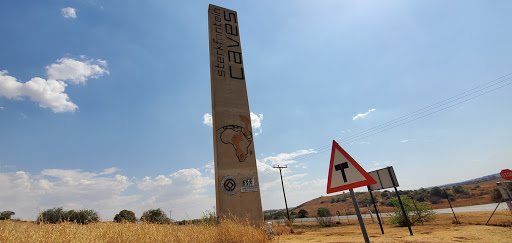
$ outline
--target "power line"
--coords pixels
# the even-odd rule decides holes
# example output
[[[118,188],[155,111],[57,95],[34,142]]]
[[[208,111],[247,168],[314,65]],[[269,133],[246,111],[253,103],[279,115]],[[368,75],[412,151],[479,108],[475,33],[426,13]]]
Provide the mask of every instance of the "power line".
[[[346,137],[339,143],[346,145],[391,129],[411,122],[442,111],[457,105],[463,103],[512,84],[512,82],[505,82],[511,80],[512,78],[512,73],[508,74],[478,86],[436,103],[425,107],[397,118],[376,126]],[[313,154],[308,154],[295,157],[294,159],[306,159],[330,150],[330,145],[326,145],[316,149],[317,153]],[[506,83],[490,90],[488,89],[504,82]]]

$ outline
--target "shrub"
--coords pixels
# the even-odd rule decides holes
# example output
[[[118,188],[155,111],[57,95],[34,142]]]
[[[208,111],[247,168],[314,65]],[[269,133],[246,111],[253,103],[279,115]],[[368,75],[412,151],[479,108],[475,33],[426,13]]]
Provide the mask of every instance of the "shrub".
[[[437,204],[441,202],[441,198],[436,196],[430,196],[428,200],[429,200],[429,202],[433,204]]]
[[[100,218],[97,212],[91,209],[81,209],[83,210],[76,211],[74,210],[64,211],[64,221],[72,222],[80,224],[87,224],[95,222],[99,222]]]
[[[417,202],[415,208],[411,198],[408,196],[402,196],[401,199],[406,213],[409,217],[409,220],[412,226],[413,225],[418,222],[420,222],[420,217],[417,215],[419,214],[424,222],[428,222],[435,219],[435,213],[431,207],[424,202]],[[391,218],[391,224],[396,224],[399,226],[408,226],[404,218],[402,210],[399,203],[398,198],[394,197],[391,200],[394,206],[394,214]]]
[[[466,189],[461,186],[453,186],[452,189],[453,193],[456,194],[468,195],[469,193]]]
[[[387,200],[389,201],[386,201],[386,206],[389,207],[393,207],[394,205],[392,201],[391,200]]]
[[[419,194],[419,195],[414,196],[414,199],[419,202],[424,202],[425,200],[425,196],[423,194]]]
[[[119,213],[115,215],[114,220],[114,222],[120,222],[118,223],[124,222],[128,222],[133,223],[137,221],[137,219],[134,212],[130,211],[125,209],[125,210],[120,211]]]
[[[330,227],[335,225],[335,223],[333,219],[331,218],[333,217],[316,217],[317,222],[318,222],[321,227]]]
[[[317,212],[317,216],[320,217],[327,217],[331,216],[331,214],[329,210],[329,209],[322,207],[323,208],[318,208]]]
[[[444,194],[441,188],[439,187],[433,187],[430,191],[430,195],[441,198],[441,197],[445,196],[442,194]]]
[[[170,220],[164,212],[159,208],[157,209],[151,209],[147,211],[144,212],[140,220],[148,223],[167,224],[171,223],[170,222]]]
[[[38,217],[37,222],[42,223],[51,223],[53,224],[62,222],[67,221],[66,214],[62,207],[55,207],[57,208],[48,209],[40,213]]]
[[[298,218],[306,218],[310,215],[309,214],[306,210],[303,209],[299,210],[299,211],[297,215]]]
[[[501,202],[503,198],[501,193],[499,189],[498,188],[494,188],[488,193],[492,196],[491,197],[492,202]]]
[[[9,211],[4,211],[0,213],[0,220],[10,220],[12,215],[15,215],[15,212]]]

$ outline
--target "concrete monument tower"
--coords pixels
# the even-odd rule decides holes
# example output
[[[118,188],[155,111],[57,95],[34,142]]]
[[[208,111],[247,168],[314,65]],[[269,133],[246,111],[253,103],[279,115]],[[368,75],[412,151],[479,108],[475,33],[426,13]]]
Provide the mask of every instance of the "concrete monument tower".
[[[254,224],[260,227],[263,223],[263,219],[258,177],[250,115],[243,62],[237,13],[234,11],[209,4],[208,15],[210,56],[212,104],[212,114],[214,145],[215,178],[216,194],[216,208],[218,216],[235,216],[242,219],[247,217]]]

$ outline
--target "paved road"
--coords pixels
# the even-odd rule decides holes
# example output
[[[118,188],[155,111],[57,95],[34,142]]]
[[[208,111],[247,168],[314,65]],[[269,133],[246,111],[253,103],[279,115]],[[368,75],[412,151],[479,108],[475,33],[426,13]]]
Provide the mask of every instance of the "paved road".
[[[497,203],[492,203],[490,204],[478,205],[461,207],[457,207],[453,208],[455,213],[476,212],[489,211],[493,211],[496,207]],[[435,214],[451,214],[452,212],[450,208],[445,208],[443,209],[434,209]],[[296,218],[294,222],[296,223],[305,222],[315,222],[317,218]],[[505,203],[501,203],[497,210],[508,210],[508,209]],[[347,220],[347,216],[335,216],[334,219]],[[348,218],[350,220],[357,220],[357,215],[349,215]],[[380,215],[383,217],[390,217],[393,213],[384,213]],[[369,218],[372,217],[368,214],[363,214],[362,217],[365,218]],[[272,220],[275,222],[280,223],[284,223],[284,220]],[[372,216],[376,217],[375,215]]]

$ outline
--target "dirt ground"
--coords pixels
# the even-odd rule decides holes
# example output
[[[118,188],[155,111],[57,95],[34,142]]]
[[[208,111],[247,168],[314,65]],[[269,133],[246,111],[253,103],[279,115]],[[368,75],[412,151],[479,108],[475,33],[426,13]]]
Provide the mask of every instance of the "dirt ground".
[[[462,213],[457,215],[460,224],[453,223],[454,219],[453,214],[446,214],[438,215],[434,221],[412,226],[413,236],[410,235],[407,227],[399,227],[389,224],[389,218],[385,218],[383,227],[385,234],[381,234],[380,227],[376,220],[374,224],[370,219],[365,219],[365,225],[371,242],[484,242],[512,242],[512,214],[508,211],[497,211],[490,221],[489,225],[485,225],[492,212]],[[293,233],[284,225],[275,225],[274,230],[276,234],[275,242],[365,242],[357,221],[351,219],[349,223],[345,220],[334,227],[321,228],[315,223],[299,223],[293,225]]]

